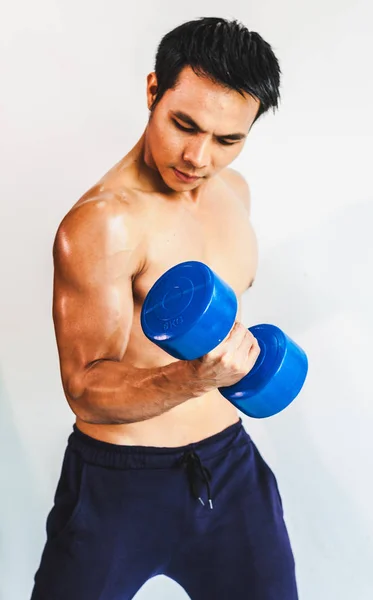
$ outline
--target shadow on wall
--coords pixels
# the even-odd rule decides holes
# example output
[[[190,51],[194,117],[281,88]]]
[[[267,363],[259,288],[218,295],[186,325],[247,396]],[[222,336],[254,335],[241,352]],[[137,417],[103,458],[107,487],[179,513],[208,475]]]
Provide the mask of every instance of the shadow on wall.
[[[262,434],[267,437],[274,461],[280,489],[284,491],[284,505],[297,562],[301,595],[303,599],[357,597],[361,600],[371,599],[371,569],[373,554],[371,539],[373,522],[366,498],[371,487],[366,474],[373,472],[371,438],[371,408],[366,387],[369,370],[363,367],[372,337],[372,314],[373,299],[371,277],[373,262],[373,246],[371,230],[373,221],[373,201],[369,200],[346,207],[316,228],[305,231],[278,244],[260,257],[260,281],[246,308],[245,322],[252,324],[254,316],[264,322],[276,323],[306,350],[310,359],[309,376],[299,398],[282,413],[262,423],[256,423],[245,417],[245,426],[248,431],[252,430],[260,445]],[[337,345],[348,340],[351,335],[351,344]],[[360,367],[364,375],[359,379]]]
[[[336,422],[339,418],[344,422],[345,436],[337,435],[332,429],[329,434],[329,445],[338,445],[335,453],[340,455],[326,461],[322,453],[329,451],[310,432],[307,420],[307,411],[299,404],[288,409],[287,413],[274,417],[266,423],[267,433],[278,456],[278,465],[275,470],[284,503],[284,512],[293,546],[296,562],[300,595],[303,600],[325,599],[354,597],[364,600],[371,600],[371,567],[373,563],[372,530],[370,515],[362,510],[359,500],[360,494],[365,493],[357,486],[349,486],[348,475],[339,475],[345,455],[355,451],[348,437],[349,414],[336,415]],[[358,451],[356,459],[358,465],[362,453]],[[312,403],[312,395],[308,394],[308,401]],[[320,422],[324,418],[320,410]],[[244,426],[250,431],[250,423]],[[284,424],[281,428],[281,419]]]
[[[287,239],[261,255],[259,246],[259,260],[258,281],[250,298],[250,311],[263,315],[268,321],[277,324],[292,336],[326,320],[338,310],[347,308],[369,312],[370,316],[373,294],[373,286],[368,285],[373,263],[372,225],[373,221],[373,199],[343,207],[339,213],[331,215],[329,219],[317,227]]]
[[[39,544],[39,540],[35,536],[34,520],[40,515],[42,502],[37,492],[37,488],[32,473],[32,466],[28,460],[28,450],[23,443],[20,432],[17,428],[17,419],[12,411],[10,398],[0,373],[0,436],[1,442],[0,463],[1,483],[0,506],[0,598],[7,598],[13,600],[30,597],[30,581],[25,581],[25,571],[32,562],[35,555],[35,549]]]

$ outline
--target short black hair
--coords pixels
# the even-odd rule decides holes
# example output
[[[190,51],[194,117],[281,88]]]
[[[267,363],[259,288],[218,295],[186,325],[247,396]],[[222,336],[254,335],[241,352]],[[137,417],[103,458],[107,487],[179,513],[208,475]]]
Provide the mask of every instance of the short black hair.
[[[158,82],[157,96],[151,107],[152,112],[167,90],[176,87],[179,74],[186,66],[190,66],[197,76],[205,76],[224,87],[233,89],[240,93],[245,92],[259,100],[260,104],[255,120],[271,108],[275,111],[278,106],[280,95],[279,89],[281,72],[278,60],[271,47],[258,33],[250,31],[241,23],[236,20],[229,21],[223,18],[206,17],[181,24],[163,37],[157,49],[154,68]]]

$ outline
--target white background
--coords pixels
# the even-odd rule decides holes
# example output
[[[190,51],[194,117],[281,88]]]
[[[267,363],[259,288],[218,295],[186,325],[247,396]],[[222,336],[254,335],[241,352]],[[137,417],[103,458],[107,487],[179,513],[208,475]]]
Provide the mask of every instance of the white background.
[[[233,164],[250,182],[253,200],[253,223],[259,239],[260,259],[257,281],[244,300],[244,321],[247,326],[262,322],[276,323],[308,351],[310,366],[309,377],[301,395],[288,410],[273,418],[258,422],[245,417],[244,425],[277,475],[296,561],[300,600],[371,600],[373,596],[373,464],[372,351],[372,186],[373,10],[370,0],[259,0],[255,2],[190,0],[186,3],[137,0],[134,4],[116,0],[10,0],[2,3],[0,16],[1,156],[0,238],[1,309],[0,314],[0,599],[23,600],[29,597],[45,538],[45,519],[50,509],[73,416],[63,396],[51,313],[52,291],[52,245],[57,225],[70,206],[137,142],[148,117],[145,94],[146,76],[153,69],[156,47],[163,35],[181,22],[203,16],[237,17],[271,44],[280,61],[283,74],[282,101],[278,114],[267,114],[254,127],[242,154]],[[180,600],[187,597],[177,584],[161,576],[147,583],[135,598],[139,600]]]

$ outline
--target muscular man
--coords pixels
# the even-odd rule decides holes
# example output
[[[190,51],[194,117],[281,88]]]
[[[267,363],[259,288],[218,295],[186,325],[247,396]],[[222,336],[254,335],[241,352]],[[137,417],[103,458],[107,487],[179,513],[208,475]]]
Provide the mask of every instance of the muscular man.
[[[53,251],[55,272],[53,313],[64,393],[77,420],[69,437],[53,505],[47,519],[47,537],[31,600],[129,600],[149,578],[162,573],[180,583],[193,600],[293,600],[297,598],[294,561],[283,517],[281,501],[274,476],[247,433],[235,408],[216,388],[234,384],[254,366],[260,348],[250,332],[240,322],[240,312],[230,334],[214,351],[195,361],[176,361],[145,338],[140,325],[140,310],[146,294],[157,279],[172,266],[186,260],[203,261],[234,289],[239,300],[254,280],[257,266],[257,243],[250,221],[250,189],[241,174],[227,167],[240,153],[253,123],[263,113],[278,105],[280,68],[271,48],[262,38],[235,21],[207,18],[185,23],[165,36],[158,47],[155,69],[147,78],[147,99],[150,116],[145,130],[135,147],[72,207],[59,225]]]

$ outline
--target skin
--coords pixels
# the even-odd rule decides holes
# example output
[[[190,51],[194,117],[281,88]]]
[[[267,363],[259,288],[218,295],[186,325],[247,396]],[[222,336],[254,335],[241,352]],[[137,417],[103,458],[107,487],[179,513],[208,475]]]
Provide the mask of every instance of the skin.
[[[238,421],[237,409],[214,388],[153,417],[136,422],[118,424],[88,422],[78,410],[79,391],[83,386],[82,372],[87,363],[101,359],[118,361],[132,368],[160,368],[177,361],[146,339],[140,326],[140,312],[145,296],[156,280],[169,268],[182,261],[197,260],[205,263],[233,288],[239,301],[238,321],[240,317],[242,294],[252,285],[257,269],[257,240],[250,221],[250,192],[246,180],[229,166],[242,150],[259,108],[259,101],[247,94],[243,96],[194,73],[187,66],[181,73],[176,88],[167,92],[151,114],[145,130],[136,145],[73,206],[60,225],[54,248],[55,272],[53,311],[64,391],[70,406],[76,415],[76,423],[80,430],[95,438],[117,444],[164,446],[174,447],[201,440]],[[69,267],[69,256],[78,256],[79,246],[85,249],[84,261],[75,259],[76,281],[96,266],[107,262],[107,269],[96,276],[101,283],[100,293],[95,297],[92,280],[89,294],[73,293],[64,276]],[[95,244],[105,227],[110,233],[110,244],[106,243],[105,256],[95,257]],[[156,73],[149,73],[147,80],[147,103],[150,110],[157,93]],[[104,281],[110,265],[112,279],[117,281],[125,268],[130,284],[116,289]],[[201,178],[196,181],[185,183],[176,178],[174,168]],[[174,116],[177,111],[189,115],[201,130],[192,129],[190,123]],[[93,210],[101,215],[96,228],[85,226]],[[221,142],[231,142],[225,135],[243,133],[244,138],[229,145]],[[115,303],[117,295],[120,299],[120,310]],[[120,340],[121,352],[114,351],[118,346]],[[124,221],[125,228],[118,227]]]

